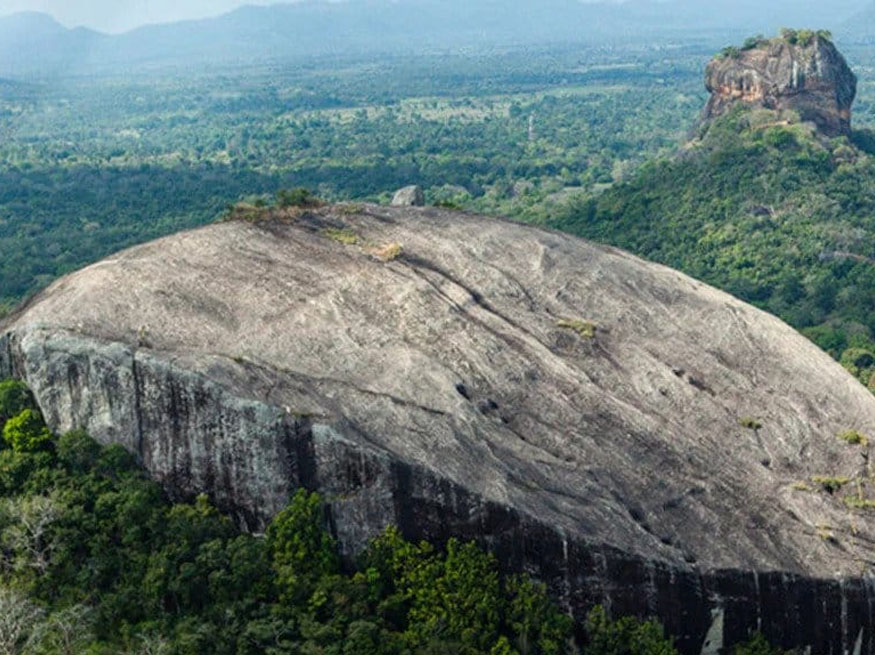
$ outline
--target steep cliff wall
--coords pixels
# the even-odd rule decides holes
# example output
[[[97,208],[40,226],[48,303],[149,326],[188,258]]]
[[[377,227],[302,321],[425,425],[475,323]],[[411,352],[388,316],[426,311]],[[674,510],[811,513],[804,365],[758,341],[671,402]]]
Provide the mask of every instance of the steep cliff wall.
[[[177,498],[204,491],[256,532],[298,485],[320,491],[329,502],[334,529],[347,556],[391,522],[412,537],[472,537],[491,544],[509,569],[533,571],[579,616],[596,601],[619,613],[656,614],[679,639],[684,653],[712,652],[758,628],[783,645],[810,645],[816,653],[875,652],[872,591],[867,574],[875,536],[866,514],[815,488],[816,475],[864,476],[862,452],[835,437],[849,428],[875,433],[875,398],[825,355],[778,320],[669,269],[570,237],[496,220],[427,209],[363,207],[360,212],[332,207],[268,224],[221,224],[135,248],[58,282],[0,328],[0,374],[26,378],[55,430],[84,427],[102,441],[125,444]]]
[[[708,119],[721,115],[739,102],[774,110],[794,110],[806,121],[813,121],[828,137],[850,133],[851,109],[856,93],[857,80],[847,63],[830,40],[814,35],[803,44],[794,39],[778,38],[761,42],[754,47],[744,50],[727,49],[723,55],[712,60],[707,67],[705,82],[707,90],[712,94],[703,116]]]

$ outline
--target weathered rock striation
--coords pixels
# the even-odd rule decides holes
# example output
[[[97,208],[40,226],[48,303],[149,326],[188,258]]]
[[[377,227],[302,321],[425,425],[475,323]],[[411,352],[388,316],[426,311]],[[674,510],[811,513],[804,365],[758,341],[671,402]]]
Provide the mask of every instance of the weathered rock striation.
[[[314,210],[283,221],[219,224],[136,247],[60,280],[0,326],[0,375],[25,378],[54,430],[84,427],[103,442],[121,443],[134,452],[176,498],[204,491],[256,532],[298,485],[320,491],[330,504],[332,527],[347,555],[392,522],[412,538],[476,538],[495,549],[505,566],[541,577],[578,617],[597,601],[614,612],[658,615],[678,638],[682,653],[712,653],[758,629],[783,646],[810,645],[815,653],[875,653],[874,525],[865,509],[849,509],[837,494],[818,491],[813,476],[868,476],[862,450],[836,438],[849,428],[875,434],[875,397],[817,348],[777,319],[673,270],[575,238],[509,222],[432,209],[349,206]]]
[[[825,135],[834,136],[849,134],[851,127],[851,107],[856,94],[857,80],[844,58],[829,39],[812,34],[804,44],[794,39],[778,38],[759,42],[756,46],[743,50],[729,49],[708,64],[705,80],[706,88],[712,94],[704,113],[705,120],[721,115],[739,102],[774,110],[792,110],[798,112],[802,120],[814,122]]]

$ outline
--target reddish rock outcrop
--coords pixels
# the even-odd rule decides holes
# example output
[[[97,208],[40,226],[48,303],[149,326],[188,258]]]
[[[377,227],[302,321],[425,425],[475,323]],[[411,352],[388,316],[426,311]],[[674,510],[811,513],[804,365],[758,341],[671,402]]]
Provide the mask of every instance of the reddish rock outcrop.
[[[709,63],[706,71],[705,84],[711,95],[703,117],[708,120],[723,114],[739,102],[775,110],[795,110],[803,121],[813,121],[826,136],[837,136],[851,133],[851,107],[856,94],[857,80],[844,58],[829,39],[817,34],[804,40],[790,37],[759,41],[755,47],[741,50],[730,48]]]

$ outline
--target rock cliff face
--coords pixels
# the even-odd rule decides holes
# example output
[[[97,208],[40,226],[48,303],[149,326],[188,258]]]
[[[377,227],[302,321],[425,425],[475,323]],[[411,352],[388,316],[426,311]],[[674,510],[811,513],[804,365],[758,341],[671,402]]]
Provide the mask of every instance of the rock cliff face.
[[[778,320],[670,269],[564,235],[503,221],[430,209],[351,206],[316,210],[262,223],[224,223],[131,249],[57,282],[0,327],[0,375],[26,379],[54,430],[83,427],[102,441],[125,444],[178,499],[205,491],[252,530],[259,530],[297,485],[320,491],[330,504],[332,527],[349,556],[391,522],[412,538],[476,538],[495,549],[506,567],[538,575],[578,617],[597,601],[614,612],[659,615],[685,654],[712,653],[758,629],[779,644],[811,646],[814,653],[875,653],[875,588],[868,573],[875,558],[875,529],[865,509],[850,509],[811,480],[815,476],[869,477],[862,450],[835,437],[849,428],[875,434],[875,398],[820,350]]]
[[[814,35],[807,44],[792,43],[783,38],[764,41],[755,47],[740,51],[729,49],[726,54],[711,61],[706,70],[706,88],[712,94],[704,114],[706,119],[715,118],[740,102],[775,110],[793,110],[798,112],[802,120],[814,122],[825,135],[836,136],[850,133],[851,107],[856,94],[857,79],[843,57],[830,40]]]

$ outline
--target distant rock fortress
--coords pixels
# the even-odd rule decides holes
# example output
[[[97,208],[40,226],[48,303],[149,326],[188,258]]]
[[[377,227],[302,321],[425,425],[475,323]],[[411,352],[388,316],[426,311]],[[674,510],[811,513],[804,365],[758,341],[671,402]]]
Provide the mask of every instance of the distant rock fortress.
[[[60,280],[0,324],[0,375],[26,379],[53,430],[86,429],[103,443],[119,443],[135,453],[175,499],[206,492],[241,523],[258,532],[299,485],[320,492],[330,507],[331,527],[349,558],[390,523],[413,539],[475,538],[493,549],[506,569],[530,571],[579,619],[597,602],[614,613],[659,616],[684,655],[716,654],[759,629],[777,645],[811,647],[811,654],[874,653],[875,531],[863,440],[840,439],[848,430],[875,436],[875,398],[839,364],[780,320],[671,269],[571,236],[495,219],[434,209],[356,205],[275,211],[186,232],[129,250]]]
[[[831,137],[850,134],[851,125],[851,107],[856,94],[857,80],[846,61],[833,44],[828,33],[785,29],[779,37],[768,39],[757,37],[751,38],[740,48],[728,47],[706,67],[705,86],[712,95],[705,110],[704,118],[708,120],[723,114],[740,102],[775,110],[795,110],[802,120],[814,122],[822,133]]]

